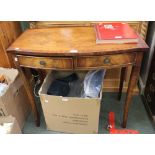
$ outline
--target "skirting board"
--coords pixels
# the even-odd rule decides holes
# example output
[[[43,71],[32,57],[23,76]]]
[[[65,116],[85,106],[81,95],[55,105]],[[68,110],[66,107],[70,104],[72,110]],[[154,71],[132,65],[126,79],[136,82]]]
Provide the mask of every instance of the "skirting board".
[[[103,83],[103,92],[118,92],[119,90],[119,80],[115,79],[111,80],[112,79],[105,79]],[[127,92],[128,85],[127,82],[124,82],[124,84],[122,92]],[[135,94],[133,95],[138,95],[139,94],[139,90],[138,86],[136,86],[133,93]]]

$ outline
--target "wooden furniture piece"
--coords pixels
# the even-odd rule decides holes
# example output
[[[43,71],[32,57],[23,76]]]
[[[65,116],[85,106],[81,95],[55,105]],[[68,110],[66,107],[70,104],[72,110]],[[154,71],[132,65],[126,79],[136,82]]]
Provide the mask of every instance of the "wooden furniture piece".
[[[23,70],[24,67],[42,69],[65,70],[87,70],[103,68],[109,69],[114,68],[120,68],[130,66],[132,66],[132,72],[130,78],[124,109],[124,113],[122,126],[126,127],[127,120],[129,108],[130,106],[134,88],[136,85],[143,55],[143,52],[149,48],[140,36],[138,44],[108,44],[96,45],[96,39],[94,27],[66,27],[39,29],[30,29],[24,32],[7,50],[10,55],[12,55],[15,64],[19,71],[22,76],[28,95],[30,99],[33,113],[37,125],[39,125],[39,115],[36,106],[31,87]],[[120,92],[122,89],[120,87]]]
[[[15,22],[7,21],[9,22],[5,21],[6,22],[2,21],[4,22],[0,22],[0,67],[4,67],[8,68],[13,67],[13,64],[6,51],[6,50],[15,39],[20,35],[22,31],[20,26],[20,22]]]
[[[103,23],[103,21],[32,21],[28,23],[30,23],[30,27],[31,29],[38,28],[43,28],[60,27],[77,26],[92,26],[96,23]],[[121,69],[119,68],[112,68],[107,71],[106,74],[104,82],[103,91],[106,92],[118,92],[119,90],[120,77],[121,73]],[[149,22],[141,21],[125,21],[138,33],[139,33],[142,38],[145,39],[147,33],[148,23]],[[126,92],[128,87],[129,79],[131,72],[132,67],[130,66],[125,70],[124,77],[124,81],[122,89],[123,92]],[[138,94],[139,91],[137,87],[134,90],[134,94]]]
[[[56,22],[52,21],[31,21],[30,23],[29,21],[30,27],[31,29],[38,28],[43,28],[60,27],[64,27],[73,26],[71,27],[76,26],[74,27],[81,26],[92,26],[97,23],[105,23],[105,20],[104,22],[102,21],[54,21]],[[144,22],[140,21],[126,21],[126,23],[128,23],[135,31],[139,33],[142,38],[145,39],[146,37],[147,32],[148,22],[142,21]]]

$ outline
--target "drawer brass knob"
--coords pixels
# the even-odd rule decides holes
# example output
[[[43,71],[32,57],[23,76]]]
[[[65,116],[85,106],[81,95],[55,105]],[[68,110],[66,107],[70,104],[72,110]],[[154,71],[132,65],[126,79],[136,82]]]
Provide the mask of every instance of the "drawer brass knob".
[[[111,62],[109,58],[105,58],[103,62],[105,63],[103,64],[109,64]]]
[[[46,62],[44,61],[40,61],[40,65],[45,66],[46,64]]]

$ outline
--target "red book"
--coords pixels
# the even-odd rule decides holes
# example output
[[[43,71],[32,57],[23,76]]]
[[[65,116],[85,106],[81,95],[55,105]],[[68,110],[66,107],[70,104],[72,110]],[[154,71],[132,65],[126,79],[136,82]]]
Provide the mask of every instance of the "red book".
[[[131,27],[126,23],[123,23],[119,22],[117,23],[103,23],[97,24],[95,25],[96,35],[96,42],[97,44],[108,43],[137,43],[138,41],[138,37],[137,35]]]

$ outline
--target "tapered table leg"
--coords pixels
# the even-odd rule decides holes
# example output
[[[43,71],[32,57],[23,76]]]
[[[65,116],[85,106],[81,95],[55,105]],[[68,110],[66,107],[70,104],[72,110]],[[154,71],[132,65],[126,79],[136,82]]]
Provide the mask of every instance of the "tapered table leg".
[[[139,75],[141,63],[143,55],[143,53],[137,53],[136,61],[133,67],[132,66],[132,71],[131,73],[128,87],[127,94],[124,107],[123,121],[122,126],[124,128],[126,128],[128,115],[130,104],[131,106],[131,101],[133,94],[134,89],[137,83]]]
[[[121,100],[122,93],[123,85],[125,79],[126,67],[122,67],[121,69],[120,82],[119,87],[118,100]]]
[[[19,72],[20,75],[23,81],[25,89],[30,101],[32,111],[36,125],[38,128],[40,125],[40,118],[37,108],[35,100],[33,93],[32,88],[30,84],[28,79],[27,79],[26,75],[23,70],[20,66],[19,64],[18,59],[17,57],[13,55],[12,58],[13,56],[14,63]]]

